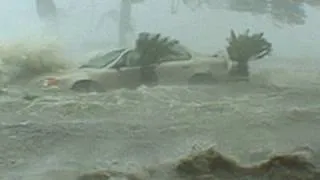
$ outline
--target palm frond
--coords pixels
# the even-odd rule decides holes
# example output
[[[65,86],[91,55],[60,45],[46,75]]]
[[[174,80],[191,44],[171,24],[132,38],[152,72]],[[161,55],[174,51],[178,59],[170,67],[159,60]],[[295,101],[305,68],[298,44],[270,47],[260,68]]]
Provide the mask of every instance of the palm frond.
[[[248,28],[244,33],[240,34],[237,36],[233,29],[230,33],[230,38],[227,39],[228,42],[227,51],[231,60],[239,62],[244,61],[255,60],[260,59],[271,53],[272,49],[272,44],[266,40],[263,36],[264,36],[264,33],[257,33],[250,35],[250,32]]]
[[[241,76],[248,77],[249,75],[249,66],[248,62],[251,60],[256,60],[261,59],[266,56],[270,54],[272,50],[272,44],[265,39],[264,37],[264,33],[257,33],[250,35],[250,32],[248,28],[244,33],[237,35],[236,34],[233,29],[232,29],[230,33],[230,37],[226,40],[228,41],[227,52],[231,60],[237,62],[238,64],[236,68],[232,69],[229,73],[234,76]]]
[[[136,41],[136,45],[135,49],[140,55],[140,62],[142,66],[147,66],[153,64],[160,63],[161,59],[165,57],[177,53],[172,48],[180,42],[174,39],[172,40],[168,37],[162,37],[160,33],[154,34],[152,34],[147,32],[143,32],[141,33],[140,33],[137,40]]]

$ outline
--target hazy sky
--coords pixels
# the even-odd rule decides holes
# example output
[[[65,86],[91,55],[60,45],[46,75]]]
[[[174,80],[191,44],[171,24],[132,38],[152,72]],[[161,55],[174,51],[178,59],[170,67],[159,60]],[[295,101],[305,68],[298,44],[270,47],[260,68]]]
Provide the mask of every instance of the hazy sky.
[[[135,24],[137,32],[142,31],[163,32],[164,34],[173,36],[189,46],[199,51],[207,52],[219,50],[226,45],[225,39],[229,34],[231,27],[237,31],[244,31],[247,27],[255,31],[264,31],[266,35],[274,45],[275,49],[275,53],[286,55],[293,54],[295,56],[300,55],[319,56],[318,46],[320,48],[320,33],[319,29],[320,25],[320,13],[308,7],[308,13],[309,17],[306,25],[301,26],[278,28],[273,25],[270,19],[261,16],[253,17],[248,14],[241,14],[233,12],[228,12],[224,10],[205,10],[193,12],[181,5],[177,15],[170,14],[170,7],[169,0],[150,0],[142,5],[135,5],[133,11],[133,20]],[[111,43],[116,42],[117,28],[116,24],[110,20],[99,30],[95,29],[99,17],[102,13],[119,7],[119,0],[56,0],[58,6],[61,10],[60,16],[63,24],[62,30],[64,38],[70,40],[75,43],[85,39],[93,41],[107,41]],[[36,14],[34,0],[8,0],[6,1],[0,1],[0,11],[1,15],[0,28],[0,39],[5,40],[16,39],[21,37],[30,36],[40,32],[41,28],[41,24]],[[92,2],[97,3],[92,7]]]

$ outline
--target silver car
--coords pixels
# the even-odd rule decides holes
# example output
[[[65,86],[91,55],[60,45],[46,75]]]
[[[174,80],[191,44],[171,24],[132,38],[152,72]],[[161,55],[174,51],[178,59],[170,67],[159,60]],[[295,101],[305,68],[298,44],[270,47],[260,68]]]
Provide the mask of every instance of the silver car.
[[[136,88],[142,85],[141,80],[141,67],[138,60],[139,54],[133,49],[116,49],[103,55],[99,55],[93,58],[77,69],[75,69],[58,74],[45,77],[43,84],[44,87],[55,87],[63,90],[86,91],[84,92],[94,91],[98,92],[123,88]],[[157,77],[156,85],[182,85],[198,83],[209,83],[217,81],[224,80],[229,77],[229,71],[236,65],[225,56],[217,54],[215,55],[208,55],[195,52],[179,44],[174,45],[175,55],[170,55],[162,59],[160,63],[153,65],[155,73]]]

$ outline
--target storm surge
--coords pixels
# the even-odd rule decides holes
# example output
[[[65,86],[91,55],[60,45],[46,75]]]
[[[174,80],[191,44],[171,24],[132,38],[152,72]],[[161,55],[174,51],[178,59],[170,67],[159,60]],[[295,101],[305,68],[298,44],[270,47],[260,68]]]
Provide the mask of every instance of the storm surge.
[[[304,153],[302,149],[288,154],[276,155],[258,164],[252,165],[242,165],[238,163],[233,159],[223,155],[213,148],[209,148],[200,152],[192,154],[176,162],[168,163],[145,168],[141,171],[133,173],[125,173],[121,172],[104,170],[80,175],[75,179],[80,180],[103,180],[121,177],[130,180],[164,179],[169,180],[178,179],[215,180],[284,180],[288,179],[293,180],[316,180],[320,178],[320,173],[312,163],[307,160],[308,154],[308,148]]]
[[[7,92],[1,92],[0,101],[0,179],[9,180],[19,179],[24,180],[105,180],[109,179],[144,180],[160,179],[167,180],[285,180],[319,180],[319,147],[320,93],[319,72],[314,60],[305,58],[270,57],[266,62],[250,64],[252,71],[249,82],[239,82],[216,84],[208,86],[157,86],[150,88],[142,86],[135,90],[119,89],[111,92],[83,94],[62,92],[35,91],[24,85],[46,74],[57,73],[76,67],[76,62],[67,58],[65,48],[55,39],[34,39],[0,44],[0,70],[1,84],[8,87]],[[26,90],[31,94],[33,98],[25,98]]]
[[[319,119],[320,115],[319,92],[312,87],[297,88],[269,85],[261,86],[252,82],[223,85],[186,87],[180,86],[160,86],[152,88],[142,87],[136,90],[121,89],[112,92],[96,94],[73,94],[45,92],[38,94],[39,97],[33,100],[24,100],[20,89],[9,89],[8,93],[0,96],[1,103],[0,110],[2,119],[0,124],[1,142],[0,153],[1,179],[8,180],[18,179],[29,180],[87,180],[122,179],[135,180],[158,179],[172,180],[176,179],[221,180],[288,180],[317,180],[319,176]]]
[[[30,81],[34,78],[38,77],[45,74],[57,72],[71,68],[73,64],[69,59],[67,59],[61,46],[57,40],[53,38],[39,38],[35,37],[32,39],[22,39],[18,41],[2,42],[0,45],[0,72],[1,84],[9,84],[18,82],[23,83]]]

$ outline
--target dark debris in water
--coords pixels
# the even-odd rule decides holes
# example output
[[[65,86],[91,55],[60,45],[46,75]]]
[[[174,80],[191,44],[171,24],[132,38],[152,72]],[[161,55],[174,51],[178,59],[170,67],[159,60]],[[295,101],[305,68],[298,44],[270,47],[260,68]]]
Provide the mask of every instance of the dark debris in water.
[[[84,174],[79,176],[77,180],[105,180],[117,178],[132,180],[139,180],[156,179],[160,178],[159,175],[164,179],[209,180],[218,180],[222,179],[229,180],[254,179],[273,180],[320,180],[320,173],[312,163],[307,160],[302,154],[296,153],[276,155],[258,164],[249,166],[241,165],[232,159],[225,156],[218,152],[212,148],[206,150],[196,154],[193,154],[181,159],[177,163],[165,164],[166,168],[162,165],[156,166],[152,168],[146,168],[143,172],[133,173],[126,173],[110,171],[102,171]]]
[[[41,96],[36,95],[26,94],[23,96],[23,100],[24,99],[28,101],[32,101],[40,97]]]

